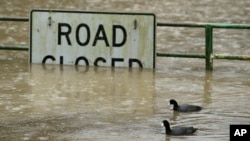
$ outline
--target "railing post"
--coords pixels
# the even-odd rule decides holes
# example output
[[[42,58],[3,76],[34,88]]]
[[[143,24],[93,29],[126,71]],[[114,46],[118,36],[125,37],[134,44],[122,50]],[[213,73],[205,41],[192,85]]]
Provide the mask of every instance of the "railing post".
[[[205,47],[206,45],[206,52],[205,50],[206,58],[206,70],[212,71],[213,69],[213,57],[212,59],[213,51],[213,29],[211,25],[206,25],[205,28],[205,33],[206,37],[205,39],[206,43]]]

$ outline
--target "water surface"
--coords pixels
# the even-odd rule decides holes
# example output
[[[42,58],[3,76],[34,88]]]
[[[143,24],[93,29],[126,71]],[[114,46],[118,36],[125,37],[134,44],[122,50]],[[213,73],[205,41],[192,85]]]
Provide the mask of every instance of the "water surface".
[[[0,140],[89,140],[110,141],[121,140],[128,141],[163,140],[170,141],[188,140],[192,141],[229,140],[229,124],[250,124],[249,102],[250,95],[250,66],[248,61],[214,60],[214,69],[213,73],[205,71],[205,60],[197,59],[157,58],[156,69],[152,71],[147,69],[107,68],[97,67],[46,65],[28,64],[28,52],[22,51],[4,51],[0,50]],[[239,1],[210,0],[198,1],[192,0],[188,1],[178,0],[173,1],[159,0],[152,1],[144,0],[84,0],[80,1],[70,0],[41,0],[37,1],[31,0],[16,1],[12,0],[1,0],[1,16],[19,16],[28,17],[30,10],[37,8],[97,11],[134,12],[148,12],[155,13],[157,17],[157,22],[178,22],[183,23],[197,22],[232,23],[250,23],[250,1],[245,0]],[[179,52],[204,53],[204,29],[157,27],[157,51],[170,52]],[[249,30],[233,30],[215,29],[214,34],[214,52],[238,55],[241,54],[250,55],[249,40],[250,35]],[[0,45],[19,45],[28,46],[29,40],[29,23],[0,22]],[[172,126],[193,126],[200,129],[193,135],[177,137],[165,135],[160,122],[165,119],[169,120]],[[180,103],[190,103],[200,105],[204,107],[203,111],[192,113],[174,113],[168,101],[173,98]]]

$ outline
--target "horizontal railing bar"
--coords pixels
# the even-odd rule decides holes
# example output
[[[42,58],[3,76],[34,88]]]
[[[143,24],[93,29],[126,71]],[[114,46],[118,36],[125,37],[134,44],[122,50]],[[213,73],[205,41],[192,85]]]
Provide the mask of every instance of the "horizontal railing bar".
[[[157,23],[157,26],[164,26],[179,27],[190,27],[199,28],[203,28],[207,25],[203,24],[195,23],[164,23],[161,22]]]
[[[0,44],[0,50],[12,50],[23,51],[27,51],[30,49],[26,46],[13,46],[15,45],[11,46],[1,46]]]
[[[158,57],[175,57],[190,58],[203,58],[203,60],[206,56],[203,54],[198,54],[184,53],[165,53],[157,52],[156,55]]]
[[[218,24],[214,23],[215,24],[211,24],[213,28],[220,28],[235,29],[250,29],[250,24],[221,24],[223,23]]]
[[[167,23],[159,22],[158,21],[157,26],[164,26],[181,27],[194,27],[203,28],[207,26],[212,26],[212,28],[225,28],[242,29],[250,29],[250,24],[235,24],[213,23]],[[29,20],[29,18],[25,17],[0,17],[0,21],[5,21],[22,22],[28,22]]]
[[[0,21],[6,21],[19,22],[28,22],[29,20],[29,18],[23,17],[0,17]]]
[[[208,26],[212,27],[213,28],[224,28],[239,29],[250,29],[250,24],[232,24],[216,23],[164,23],[160,22],[156,24],[158,25],[156,26],[164,26],[179,27],[189,27],[204,28]]]
[[[250,55],[231,55],[219,54],[215,54],[211,57],[213,57],[213,59],[221,59],[236,60],[250,60]]]

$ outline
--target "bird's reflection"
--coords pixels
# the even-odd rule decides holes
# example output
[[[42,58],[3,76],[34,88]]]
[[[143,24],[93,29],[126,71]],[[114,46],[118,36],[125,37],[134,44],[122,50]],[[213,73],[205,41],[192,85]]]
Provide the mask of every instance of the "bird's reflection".
[[[172,120],[176,121],[178,116],[179,116],[179,112],[175,111],[173,111],[173,114],[171,118],[169,119]]]

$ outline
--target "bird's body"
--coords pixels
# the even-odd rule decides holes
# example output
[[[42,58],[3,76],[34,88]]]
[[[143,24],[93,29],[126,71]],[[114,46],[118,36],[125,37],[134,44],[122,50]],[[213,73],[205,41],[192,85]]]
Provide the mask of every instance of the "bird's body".
[[[174,127],[171,129],[168,121],[166,120],[164,120],[163,123],[164,126],[166,131],[164,132],[167,133],[165,134],[178,136],[183,135],[190,135],[194,133],[199,128],[189,127]]]
[[[200,106],[187,104],[179,105],[178,104],[176,101],[177,100],[171,99],[170,102],[170,104],[173,104],[174,106],[173,110],[175,111],[184,112],[188,112],[199,111],[203,108]]]
[[[190,127],[176,127],[172,128],[170,132],[166,132],[166,134],[173,135],[189,135],[194,133],[198,128]]]

